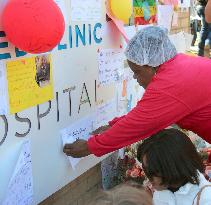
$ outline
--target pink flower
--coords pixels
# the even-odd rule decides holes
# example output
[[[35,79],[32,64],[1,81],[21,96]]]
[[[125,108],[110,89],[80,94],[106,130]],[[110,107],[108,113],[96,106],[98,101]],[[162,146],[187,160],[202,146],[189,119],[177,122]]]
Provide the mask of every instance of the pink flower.
[[[132,170],[130,174],[130,175],[132,178],[136,178],[139,177],[141,172],[140,169],[135,168],[135,169]]]

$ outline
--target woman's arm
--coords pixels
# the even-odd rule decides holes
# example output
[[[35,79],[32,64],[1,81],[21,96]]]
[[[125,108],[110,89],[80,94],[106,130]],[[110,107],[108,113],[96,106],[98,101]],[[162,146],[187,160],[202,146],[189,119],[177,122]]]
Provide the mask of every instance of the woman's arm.
[[[205,18],[208,23],[211,23],[211,0],[208,0],[208,2],[205,8]]]
[[[88,147],[91,153],[95,154],[97,156],[101,156],[105,154],[126,146],[150,136],[176,122],[182,119],[182,118],[190,113],[190,111],[188,107],[180,101],[168,95],[163,93],[159,93],[155,91],[152,91],[145,94],[143,98],[132,111],[131,111],[122,119],[117,122],[109,129],[103,133],[98,135],[93,135],[88,141]]]

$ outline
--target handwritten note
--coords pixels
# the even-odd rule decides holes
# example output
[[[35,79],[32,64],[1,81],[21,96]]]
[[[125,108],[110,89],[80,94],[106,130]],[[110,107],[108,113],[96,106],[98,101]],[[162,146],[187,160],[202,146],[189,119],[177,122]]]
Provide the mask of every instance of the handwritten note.
[[[7,65],[7,73],[8,85],[9,97],[10,113],[14,114],[25,109],[48,101],[53,98],[53,87],[51,71],[52,72],[51,55],[43,55],[39,56],[18,60],[7,62],[6,67]]]
[[[74,21],[99,21],[101,18],[101,13],[102,15],[101,9],[102,1],[100,0],[71,0],[71,20]]]
[[[5,199],[3,201],[2,205],[31,205],[33,200],[33,185],[32,168],[32,164],[30,147],[30,143],[31,142],[27,141],[22,145],[22,149],[14,171],[10,181]]]
[[[64,135],[68,135],[72,137],[73,137],[74,140],[79,139],[77,138],[87,140],[89,136],[93,129],[93,115],[86,117],[81,120],[78,121],[65,128],[61,130],[61,134]]]
[[[72,143],[75,141],[73,137],[70,135],[64,132],[61,136],[62,136],[62,141],[64,147],[65,144]],[[68,156],[68,159],[73,169],[76,169],[77,164],[80,162],[81,158],[74,158],[70,156]]]
[[[127,102],[128,104],[127,96],[122,96],[122,92],[124,88],[123,89],[123,84],[124,83],[120,82],[116,84],[116,99],[117,115],[120,116],[121,116],[127,113]]]
[[[103,49],[105,50],[100,50],[98,55],[99,69],[98,78],[99,76],[99,81],[100,85],[107,85],[116,82],[121,79],[121,78],[123,74],[124,61],[124,57],[122,49]]]
[[[8,95],[6,83],[6,68],[5,63],[0,61],[0,115],[6,115],[8,113],[7,96]]]
[[[96,129],[101,126],[105,125],[116,116],[116,103],[115,99],[113,99],[103,104],[98,106],[95,112],[94,117],[94,121],[93,125],[94,129]]]
[[[89,116],[85,118],[70,125],[70,126],[63,129],[60,132],[62,138],[63,146],[68,143],[73,143],[77,138],[87,140],[90,134],[93,130],[93,116]],[[68,157],[70,164],[74,170],[81,159],[82,158],[76,158]]]

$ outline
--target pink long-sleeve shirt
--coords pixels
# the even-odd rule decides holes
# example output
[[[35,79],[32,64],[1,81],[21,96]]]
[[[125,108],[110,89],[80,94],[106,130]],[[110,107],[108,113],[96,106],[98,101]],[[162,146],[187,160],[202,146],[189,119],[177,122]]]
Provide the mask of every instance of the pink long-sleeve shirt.
[[[109,123],[112,127],[103,133],[101,134],[91,136],[88,141],[88,146],[91,152],[97,156],[101,156],[108,153],[148,137],[172,124],[176,124],[183,128],[194,132],[211,144],[211,60],[206,58],[198,57],[193,57],[182,54],[177,54],[175,57],[160,66],[157,73],[148,86],[141,100],[137,104],[135,108],[130,111],[127,115],[115,119]]]

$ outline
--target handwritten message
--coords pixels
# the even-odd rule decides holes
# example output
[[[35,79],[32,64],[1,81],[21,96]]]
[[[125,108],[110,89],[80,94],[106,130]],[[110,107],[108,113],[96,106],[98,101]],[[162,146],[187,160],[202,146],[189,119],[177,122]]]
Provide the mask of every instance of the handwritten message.
[[[41,56],[33,57],[14,61],[7,62],[6,67],[7,65],[7,73],[8,85],[9,97],[10,113],[14,114],[25,109],[48,101],[53,98],[53,86],[51,77],[51,72],[52,68],[51,59],[50,55],[45,55]]]
[[[22,149],[13,174],[10,181],[5,199],[2,204],[3,205],[31,205],[33,200],[33,185],[32,168],[32,164],[30,147],[30,143],[31,142],[27,141],[22,145]]]
[[[117,111],[116,103],[115,99],[113,99],[103,104],[98,106],[95,112],[94,117],[94,121],[93,125],[94,129],[96,129],[101,126],[105,125],[116,116],[116,109]]]
[[[100,50],[98,55],[99,69],[98,76],[100,85],[106,85],[119,81],[123,77],[124,59],[123,50],[121,49],[103,49],[105,50]]]
[[[101,18],[101,7],[102,1],[100,0],[71,0],[71,20],[74,21],[99,21]]]
[[[87,140],[90,134],[93,130],[93,117],[91,116],[89,116],[85,118],[70,125],[70,126],[63,129],[60,132],[62,140],[63,146],[68,143],[72,143],[78,139],[82,139]],[[75,169],[77,164],[80,162],[81,158],[76,158],[68,157],[70,163],[73,169]]]

